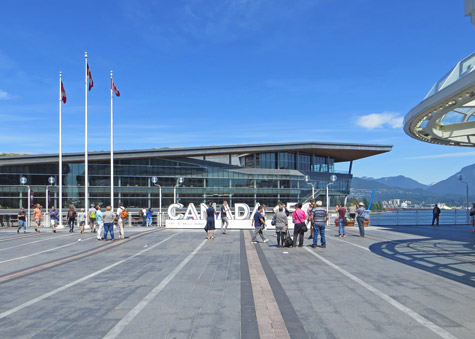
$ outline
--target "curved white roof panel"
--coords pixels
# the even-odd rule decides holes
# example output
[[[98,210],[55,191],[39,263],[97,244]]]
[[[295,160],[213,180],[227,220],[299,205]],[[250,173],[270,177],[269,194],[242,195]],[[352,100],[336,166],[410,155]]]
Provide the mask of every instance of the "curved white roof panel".
[[[475,71],[475,53],[460,61],[449,73],[435,83],[423,101],[411,110],[406,116],[404,122],[404,131],[410,136],[417,139],[428,142],[447,145],[462,146],[475,146]]]

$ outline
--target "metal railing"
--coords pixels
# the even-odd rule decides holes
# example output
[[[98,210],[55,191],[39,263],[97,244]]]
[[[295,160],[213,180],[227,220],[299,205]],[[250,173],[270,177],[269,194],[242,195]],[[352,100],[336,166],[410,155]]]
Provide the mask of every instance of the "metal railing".
[[[370,212],[369,218],[370,220],[370,225],[379,226],[418,225],[431,225],[432,223],[433,214],[432,209],[412,209],[410,210],[395,210],[383,212]],[[439,225],[467,225],[467,217],[468,211],[465,209],[453,209],[451,210],[441,210],[441,213],[439,217]]]
[[[18,213],[6,212],[0,211],[0,226],[5,227],[18,227],[18,219],[17,217]],[[139,216],[139,212],[128,212],[128,220],[125,226],[131,227],[138,226],[142,226],[143,222],[143,217]],[[165,221],[168,215],[166,212],[161,212],[161,218],[159,212],[154,212],[152,216],[152,221],[151,226],[165,226]],[[44,212],[40,227],[50,227],[50,221],[48,213]],[[63,212],[62,216],[63,218],[63,226],[67,226],[67,212]],[[30,227],[36,227],[36,224],[33,218],[33,213],[31,213],[31,220]],[[76,219],[77,226],[79,222],[79,218]],[[146,225],[148,225],[148,220],[146,220]],[[28,215],[27,218],[28,221]]]

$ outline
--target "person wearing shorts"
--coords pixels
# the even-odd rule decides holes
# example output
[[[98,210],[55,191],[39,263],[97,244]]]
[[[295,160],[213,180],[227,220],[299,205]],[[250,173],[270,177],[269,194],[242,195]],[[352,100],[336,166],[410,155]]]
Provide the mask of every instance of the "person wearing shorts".
[[[86,218],[86,214],[84,209],[81,209],[80,213],[78,214],[79,218],[79,224],[80,230],[82,234],[84,233]]]
[[[49,210],[50,222],[51,226],[53,230],[53,233],[56,233],[56,229],[55,228],[58,222],[58,212],[55,208],[55,206],[52,206],[50,212]]]
[[[41,209],[40,204],[36,204],[36,206],[33,213],[35,222],[36,222],[36,226],[35,231],[39,233],[40,231],[39,229],[41,225],[41,222],[42,218],[43,218]]]
[[[91,232],[97,233],[96,232],[96,227],[97,221],[96,214],[96,210],[93,203],[91,206],[88,212],[88,217],[90,224]]]

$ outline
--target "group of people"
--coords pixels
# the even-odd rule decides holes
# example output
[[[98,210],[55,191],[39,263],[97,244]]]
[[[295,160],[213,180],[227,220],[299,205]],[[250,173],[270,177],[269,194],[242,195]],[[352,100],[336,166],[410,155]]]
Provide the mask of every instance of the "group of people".
[[[74,205],[70,205],[66,218],[69,228],[69,232],[73,233],[76,223],[79,222],[79,227],[82,235],[85,231],[86,220],[89,222],[91,233],[96,233],[97,239],[107,241],[110,233],[111,240],[114,241],[114,223],[116,220],[119,230],[119,240],[125,239],[124,227],[128,218],[128,212],[121,202],[115,214],[110,206],[107,206],[105,212],[103,213],[100,205],[91,204],[90,208],[86,214],[83,208],[78,214]],[[40,204],[36,204],[33,214],[33,219],[36,224],[35,231],[40,233],[40,228],[43,217],[43,213]],[[52,206],[48,213],[53,233],[56,233],[56,227],[58,223],[59,214],[55,206]],[[24,208],[21,208],[17,215],[19,225],[17,229],[18,234],[22,228],[26,234],[26,222],[27,214]]]
[[[216,227],[215,224],[215,218],[216,214],[221,214],[221,230],[222,234],[226,234],[229,223],[229,218],[228,214],[230,210],[227,201],[224,201],[221,207],[220,212],[217,212],[215,205],[213,202],[208,203],[208,207],[206,210],[206,224],[204,229],[207,233],[208,240],[214,240],[214,232]]]
[[[280,202],[274,210],[274,215],[271,222],[275,229],[277,240],[277,247],[291,246],[296,247],[302,247],[304,242],[304,235],[310,226],[310,235],[309,239],[313,239],[312,248],[318,247],[318,238],[320,235],[320,247],[326,248],[325,228],[329,217],[326,208],[323,207],[322,201],[315,201],[311,198],[309,207],[306,212],[302,208],[302,204],[298,203],[295,207],[295,211],[291,214],[294,225],[293,239],[290,236],[288,225],[288,218],[290,214],[284,203]],[[216,214],[221,214],[221,232],[225,235],[229,224],[229,207],[227,201],[224,201],[218,213],[214,203],[210,202],[206,211],[206,224],[204,229],[207,233],[207,238],[213,240],[214,236]],[[264,235],[263,231],[267,225],[265,215],[265,203],[258,206],[257,210],[251,218],[251,225],[255,228],[252,237],[251,242],[256,244],[258,235],[265,244],[269,241]],[[360,202],[358,208],[354,210],[359,228],[361,237],[364,237],[364,223],[366,212],[364,203]],[[345,206],[337,206],[339,229],[339,237],[346,237],[345,223],[346,211]]]
[[[152,226],[153,212],[152,208],[149,208],[148,210],[144,207],[140,210],[139,211],[139,217],[142,218],[142,227],[148,226]]]

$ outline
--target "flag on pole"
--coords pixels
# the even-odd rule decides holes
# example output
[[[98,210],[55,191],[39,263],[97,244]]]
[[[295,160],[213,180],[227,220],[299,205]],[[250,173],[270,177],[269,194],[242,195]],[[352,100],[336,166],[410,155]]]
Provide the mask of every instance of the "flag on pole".
[[[66,93],[64,89],[64,87],[62,81],[61,82],[61,99],[64,104],[65,104],[67,100]]]
[[[119,97],[120,97],[120,93],[117,89],[114,83],[113,82],[112,78],[111,80],[111,88],[116,96]]]
[[[87,71],[88,87],[89,92],[92,88],[94,84],[93,81],[91,72],[89,67],[87,63]]]

